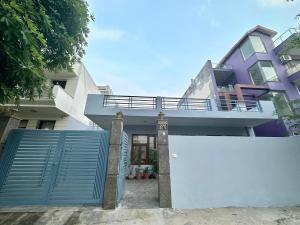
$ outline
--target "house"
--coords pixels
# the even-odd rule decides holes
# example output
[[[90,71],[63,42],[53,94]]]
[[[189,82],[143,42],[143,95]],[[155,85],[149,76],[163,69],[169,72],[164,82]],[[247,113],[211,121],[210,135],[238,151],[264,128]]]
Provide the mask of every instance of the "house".
[[[83,114],[87,96],[89,94],[96,94],[100,92],[88,71],[82,63],[78,63],[73,66],[73,71],[61,71],[53,72],[45,71],[46,81],[48,87],[50,87],[49,91],[45,91],[41,96],[33,101],[26,99],[21,99],[19,108],[15,112],[15,116],[21,120],[18,128],[61,130],[79,130],[94,129],[98,128]],[[11,107],[15,108],[15,104],[7,104],[3,107]]]
[[[231,108],[234,101],[271,100],[274,104],[277,113],[282,119],[274,121],[261,125],[255,127],[256,136],[279,136],[296,135],[300,133],[297,129],[290,125],[298,121],[290,121],[287,117],[293,115],[293,111],[298,111],[297,104],[292,104],[291,101],[300,99],[300,49],[293,49],[286,52],[282,51],[287,42],[294,36],[299,34],[297,29],[289,29],[273,41],[272,39],[277,33],[274,31],[258,25],[247,32],[240,39],[228,52],[219,63],[215,64],[208,60],[199,73],[192,81],[190,85],[184,94],[182,98],[213,98],[217,100],[222,108]]]

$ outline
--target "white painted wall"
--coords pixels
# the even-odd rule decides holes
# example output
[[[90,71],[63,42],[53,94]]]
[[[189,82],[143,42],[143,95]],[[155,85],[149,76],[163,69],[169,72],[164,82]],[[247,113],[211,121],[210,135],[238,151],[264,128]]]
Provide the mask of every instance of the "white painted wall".
[[[231,137],[201,136],[182,136],[170,135],[169,138],[171,177],[172,208],[205,208],[228,207],[268,207],[293,206],[300,205],[300,137]]]
[[[46,75],[48,78],[48,83],[50,87],[52,84],[52,80],[67,80],[65,90],[58,85],[54,85],[53,90],[54,102],[50,99],[48,99],[48,95],[44,97],[47,98],[49,102],[49,107],[53,104],[55,103],[55,107],[59,109],[55,111],[53,110],[49,110],[49,113],[45,113],[45,109],[42,115],[39,111],[37,108],[35,113],[30,114],[26,114],[20,115],[21,119],[25,119],[29,120],[27,127],[31,129],[35,129],[39,120],[55,120],[56,122],[54,129],[59,130],[73,130],[71,129],[78,130],[94,129],[96,128],[91,126],[91,121],[84,115],[84,111],[87,97],[88,94],[99,94],[100,92],[98,88],[91,77],[89,73],[83,64],[75,64],[73,73],[65,71],[53,73],[48,72]],[[37,107],[40,103],[45,105],[42,107],[47,107],[47,104],[41,101],[35,101]],[[59,110],[63,111],[67,116],[61,117],[62,113],[58,114]]]

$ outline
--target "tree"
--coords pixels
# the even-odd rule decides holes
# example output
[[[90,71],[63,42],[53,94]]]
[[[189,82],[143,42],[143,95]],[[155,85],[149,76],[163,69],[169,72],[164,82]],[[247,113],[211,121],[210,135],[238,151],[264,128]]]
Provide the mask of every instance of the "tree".
[[[61,69],[71,70],[73,64],[81,59],[85,52],[84,48],[87,44],[86,38],[89,32],[88,25],[89,21],[94,19],[88,10],[88,3],[84,0],[0,0],[0,103],[2,104],[13,101],[17,103],[22,96],[31,99],[41,94],[45,86],[45,78],[43,74],[43,70],[48,70],[53,71]]]

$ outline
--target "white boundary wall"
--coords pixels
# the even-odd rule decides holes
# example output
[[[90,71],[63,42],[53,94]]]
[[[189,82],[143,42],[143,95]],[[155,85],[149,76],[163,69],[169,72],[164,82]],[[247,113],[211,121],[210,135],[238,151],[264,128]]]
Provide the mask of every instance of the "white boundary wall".
[[[300,205],[300,137],[284,137],[280,138],[262,137],[189,136],[183,136],[169,135],[171,178],[172,204],[173,208],[210,208],[234,206],[246,206],[266,207],[271,206],[275,207]]]

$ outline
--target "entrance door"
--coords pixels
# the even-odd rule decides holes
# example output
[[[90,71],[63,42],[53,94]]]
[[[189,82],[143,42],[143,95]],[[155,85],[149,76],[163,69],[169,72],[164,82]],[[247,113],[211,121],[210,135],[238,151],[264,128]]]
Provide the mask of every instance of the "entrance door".
[[[131,162],[131,165],[151,165],[155,164],[156,160],[156,136],[154,135],[133,135],[132,140]]]
[[[132,148],[131,164],[134,165],[141,165],[148,164],[147,149],[147,145],[145,144],[134,144]]]

